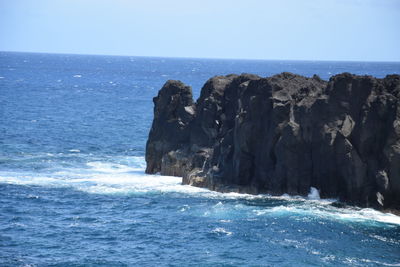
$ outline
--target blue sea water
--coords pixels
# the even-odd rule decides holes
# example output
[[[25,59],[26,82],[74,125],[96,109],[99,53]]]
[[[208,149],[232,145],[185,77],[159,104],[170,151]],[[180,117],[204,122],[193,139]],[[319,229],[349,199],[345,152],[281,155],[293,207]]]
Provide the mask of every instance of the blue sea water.
[[[0,266],[400,266],[400,217],[368,209],[332,207],[329,200],[284,195],[280,197],[224,194],[180,184],[181,178],[145,174],[144,149],[153,114],[152,99],[167,79],[178,79],[192,86],[195,97],[207,79],[215,75],[245,72],[268,76],[285,71],[311,76],[317,74],[326,79],[337,73],[348,72],[383,77],[387,74],[400,73],[400,63],[260,61],[65,55],[0,52]]]

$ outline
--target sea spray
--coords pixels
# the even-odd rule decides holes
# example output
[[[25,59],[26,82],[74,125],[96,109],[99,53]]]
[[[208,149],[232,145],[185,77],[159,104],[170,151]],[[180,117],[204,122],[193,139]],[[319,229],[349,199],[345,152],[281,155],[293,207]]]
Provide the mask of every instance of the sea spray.
[[[320,200],[320,197],[319,190],[314,187],[312,187],[311,186],[310,191],[307,197],[309,198],[307,199],[316,200]]]

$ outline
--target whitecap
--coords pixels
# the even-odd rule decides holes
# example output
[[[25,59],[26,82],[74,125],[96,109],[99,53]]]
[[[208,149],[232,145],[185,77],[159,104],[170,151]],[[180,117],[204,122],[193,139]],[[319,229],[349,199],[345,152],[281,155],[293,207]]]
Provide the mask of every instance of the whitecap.
[[[371,221],[371,222],[375,221],[383,223],[395,224],[400,225],[400,217],[390,213],[385,213],[375,210],[369,208],[359,209],[353,209],[349,208],[347,209],[337,209],[334,216],[336,216],[340,219],[350,221],[359,221],[364,222]]]
[[[72,76],[75,78],[79,78],[83,76],[79,74],[78,74]]]
[[[190,209],[190,206],[188,205],[183,205],[179,210],[180,212],[184,212]]]
[[[400,266],[400,263],[389,263],[385,262],[377,261],[366,259],[360,259],[361,261],[369,264],[373,263],[374,265],[389,266]]]
[[[132,171],[141,171],[143,170],[142,166],[136,167],[131,167],[127,165],[115,163],[98,161],[93,161],[95,162],[88,162],[86,165],[96,172],[109,173],[124,173]]]
[[[210,232],[218,234],[223,234],[229,236],[233,234],[233,232],[228,231],[225,229],[221,227],[218,227],[214,229]]]
[[[265,209],[257,209],[252,212],[257,216],[276,216],[299,215],[306,217],[318,217],[324,219],[347,222],[352,222],[371,223],[378,222],[396,225],[400,225],[400,217],[390,213],[385,213],[375,210],[367,208],[362,209],[352,208],[337,208],[329,206],[322,202],[305,202],[301,204],[280,205]]]

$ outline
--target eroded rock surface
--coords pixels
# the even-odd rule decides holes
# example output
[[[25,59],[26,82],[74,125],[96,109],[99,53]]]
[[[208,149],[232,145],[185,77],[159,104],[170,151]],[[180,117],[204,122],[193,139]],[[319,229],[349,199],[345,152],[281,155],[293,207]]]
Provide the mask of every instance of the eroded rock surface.
[[[390,75],[381,80],[370,76],[358,76],[345,73],[334,76],[327,82],[316,76],[309,78],[289,73],[284,73],[267,78],[263,78],[251,74],[216,76],[206,82],[196,103],[192,99],[191,88],[178,81],[168,81],[154,99],[154,118],[146,149],[147,173],[157,173],[183,177],[183,183],[219,191],[280,194],[284,193],[306,195],[311,187],[319,188],[321,197],[336,198],[354,204],[379,208],[400,209],[400,75]]]

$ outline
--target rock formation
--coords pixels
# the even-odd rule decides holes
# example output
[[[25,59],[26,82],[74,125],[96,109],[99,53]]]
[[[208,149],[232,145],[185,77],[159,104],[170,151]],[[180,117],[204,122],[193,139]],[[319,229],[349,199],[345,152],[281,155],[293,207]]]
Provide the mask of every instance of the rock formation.
[[[167,81],[154,100],[154,119],[146,148],[147,173],[158,173],[183,177],[183,183],[225,192],[230,191],[257,193],[306,195],[311,187],[317,188],[323,198],[337,198],[350,204],[379,208],[400,209],[400,75],[392,75],[379,79],[369,76],[358,76],[345,73],[331,77],[329,81],[323,81],[317,76],[309,78],[289,73],[283,73],[267,78],[248,74],[213,77],[206,82],[196,103],[193,102],[191,88],[178,81]]]

